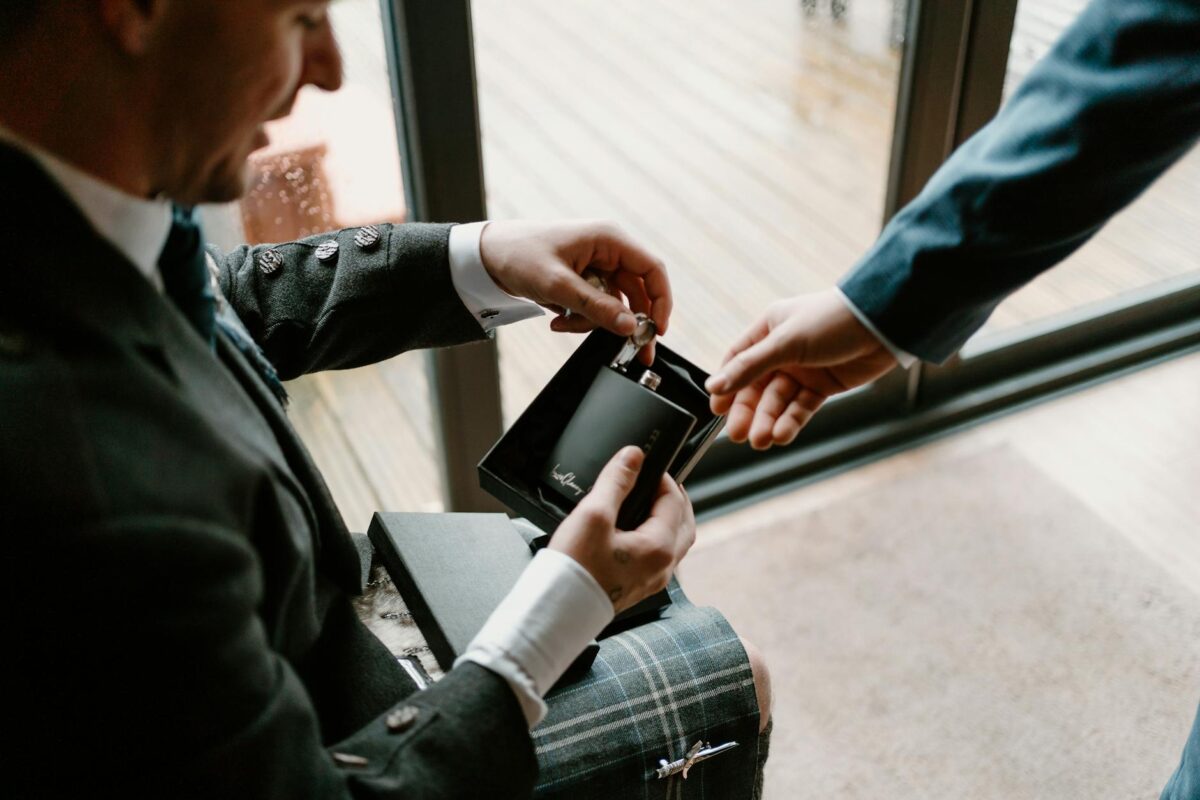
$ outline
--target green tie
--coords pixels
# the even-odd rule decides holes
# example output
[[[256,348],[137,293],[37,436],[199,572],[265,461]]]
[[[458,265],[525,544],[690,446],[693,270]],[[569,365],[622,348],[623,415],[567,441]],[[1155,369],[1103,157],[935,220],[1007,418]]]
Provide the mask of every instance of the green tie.
[[[158,263],[166,294],[209,346],[215,347],[215,300],[205,261],[200,227],[191,208],[172,206],[172,225]]]

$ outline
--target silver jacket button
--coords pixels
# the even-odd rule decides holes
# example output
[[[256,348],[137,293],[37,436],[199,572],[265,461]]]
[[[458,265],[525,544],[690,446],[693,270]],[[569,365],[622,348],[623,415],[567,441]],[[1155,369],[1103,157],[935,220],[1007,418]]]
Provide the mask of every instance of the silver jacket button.
[[[355,245],[364,250],[368,251],[374,249],[378,244],[381,238],[380,230],[375,225],[368,225],[359,229],[355,236],[354,241]]]
[[[402,732],[410,728],[416,721],[419,715],[419,710],[416,706],[406,705],[394,710],[387,715],[385,719],[385,723],[389,731],[393,733],[397,733]]]
[[[270,249],[261,253],[258,257],[258,265],[261,271],[266,275],[273,275],[279,271],[283,265],[283,258],[277,251]]]
[[[333,752],[332,756],[335,762],[339,765],[345,767],[361,768],[369,765],[368,759],[358,755],[337,752]]]
[[[329,262],[336,258],[339,248],[338,241],[331,239],[323,242],[316,248],[316,256],[320,262]]]

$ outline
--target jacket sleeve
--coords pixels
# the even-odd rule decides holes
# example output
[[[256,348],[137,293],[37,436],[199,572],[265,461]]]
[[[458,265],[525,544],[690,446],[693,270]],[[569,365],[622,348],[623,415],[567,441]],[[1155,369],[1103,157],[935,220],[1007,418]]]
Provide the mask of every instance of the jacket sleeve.
[[[350,228],[287,243],[241,247],[227,254],[209,251],[218,263],[221,292],[284,380],[320,370],[348,368],[373,363],[411,349],[452,345],[485,338],[485,332],[460,300],[451,279],[448,260],[449,225],[410,223],[398,225],[379,224],[379,241],[365,248],[354,240],[361,229]],[[333,253],[317,251],[330,240],[338,245]]]
[[[22,768],[9,778],[18,796],[82,796],[100,786],[112,796],[194,798],[465,798],[518,798],[530,795],[536,768],[525,719],[507,682],[473,663],[454,670],[433,687],[404,698],[400,705],[417,707],[416,719],[404,729],[389,730],[386,712],[340,742],[325,746],[308,694],[291,663],[274,649],[259,618],[260,575],[254,551],[244,536],[212,524],[157,516],[106,523],[73,532],[41,531],[71,545],[71,558],[55,559],[55,578],[40,591],[17,595],[18,574],[6,587],[17,598],[39,597],[37,613],[22,614],[12,634],[21,645],[12,657],[23,684],[10,687],[6,752]],[[41,570],[22,570],[29,583],[40,583]],[[71,616],[81,613],[87,618],[72,626]]]
[[[915,199],[886,226],[876,243],[840,284],[847,297],[895,344],[925,360],[941,362],[950,356],[980,327],[1003,298],[1083,245],[1111,216],[1130,202],[1194,144],[1200,131],[1200,3],[1195,0],[1094,0],[1031,72],[994,119],[952,155]]]

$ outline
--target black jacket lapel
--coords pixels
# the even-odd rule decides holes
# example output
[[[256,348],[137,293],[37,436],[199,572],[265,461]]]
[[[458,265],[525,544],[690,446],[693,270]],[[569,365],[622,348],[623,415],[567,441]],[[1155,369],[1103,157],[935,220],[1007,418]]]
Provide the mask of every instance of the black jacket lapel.
[[[358,553],[326,484],[284,412],[276,396],[264,383],[257,371],[220,331],[217,337],[217,350],[219,357],[252,401],[272,432],[296,478],[311,501],[311,508],[316,517],[318,554],[345,590],[352,594],[358,594],[361,573]]]
[[[10,246],[0,254],[0,315],[17,319],[69,346],[116,347],[151,365],[182,392],[190,408],[209,420],[214,435],[251,449],[274,463],[276,474],[301,500],[310,518],[316,539],[329,538],[340,543],[326,548],[346,586],[357,588],[359,571],[356,552],[328,491],[274,397],[234,347],[220,335],[220,360],[172,305],[112,245],[99,236],[52,179],[29,158],[11,147],[0,146],[0,178],[22,201],[0,220],[0,239]]]

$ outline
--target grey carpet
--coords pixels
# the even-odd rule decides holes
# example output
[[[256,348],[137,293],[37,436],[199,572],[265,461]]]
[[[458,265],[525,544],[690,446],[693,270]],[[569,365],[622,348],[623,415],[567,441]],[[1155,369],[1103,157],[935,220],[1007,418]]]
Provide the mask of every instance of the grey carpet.
[[[1124,538],[1018,454],[1003,447],[899,480],[767,529],[752,531],[692,554],[682,569],[682,582],[694,599],[721,607],[739,632],[765,650],[774,678],[776,724],[765,798],[951,798],[958,800],[1033,798],[1155,798],[1176,763],[1200,695],[1200,599],[1138,553]]]

